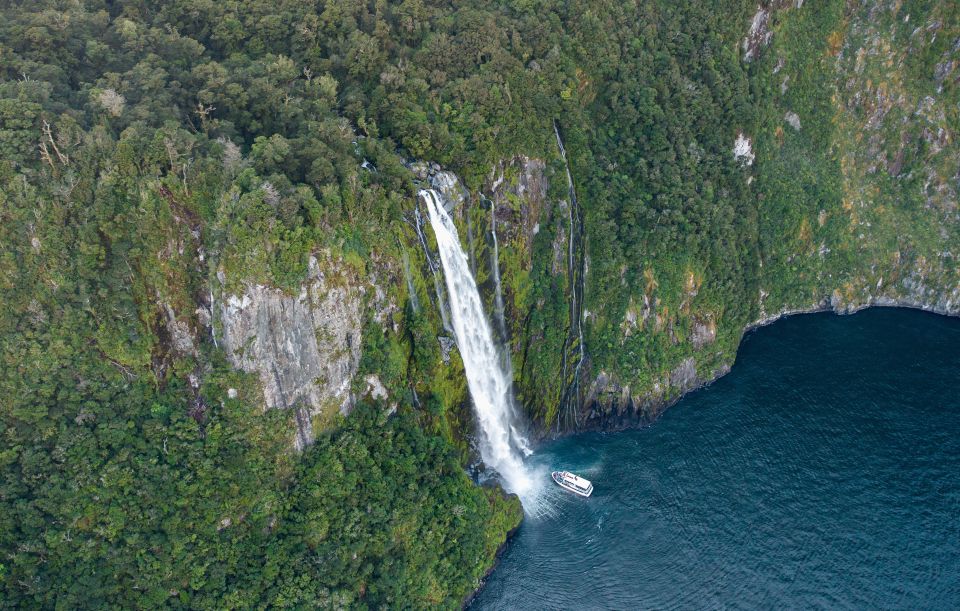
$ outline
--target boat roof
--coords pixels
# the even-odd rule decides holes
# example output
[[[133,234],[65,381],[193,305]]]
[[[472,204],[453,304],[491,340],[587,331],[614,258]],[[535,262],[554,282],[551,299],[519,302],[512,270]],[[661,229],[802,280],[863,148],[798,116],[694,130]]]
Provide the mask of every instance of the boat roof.
[[[564,480],[571,482],[581,487],[585,488],[590,486],[591,482],[572,473],[568,472],[564,472],[563,475]]]

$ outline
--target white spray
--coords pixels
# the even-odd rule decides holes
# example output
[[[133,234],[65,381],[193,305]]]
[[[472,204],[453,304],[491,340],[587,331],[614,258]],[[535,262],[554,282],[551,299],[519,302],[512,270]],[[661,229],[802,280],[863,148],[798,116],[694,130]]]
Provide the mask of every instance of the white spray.
[[[423,189],[419,193],[426,203],[435,233],[449,296],[450,312],[459,351],[464,364],[468,385],[482,433],[480,448],[483,461],[499,473],[505,490],[519,495],[524,502],[534,493],[536,487],[523,462],[522,454],[530,452],[528,442],[515,426],[516,418],[512,394],[512,374],[504,368],[504,361],[499,356],[474,278],[470,272],[469,263],[461,245],[456,227],[442,205],[439,194],[431,189]]]

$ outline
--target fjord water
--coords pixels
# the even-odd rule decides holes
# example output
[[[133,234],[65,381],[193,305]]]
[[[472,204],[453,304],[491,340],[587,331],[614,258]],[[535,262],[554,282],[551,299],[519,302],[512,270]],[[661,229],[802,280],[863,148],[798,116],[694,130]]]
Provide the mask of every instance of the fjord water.
[[[747,335],[731,374],[680,401],[649,428],[606,434],[591,433],[562,439],[539,449],[534,458],[541,468],[566,468],[594,480],[595,494],[588,500],[554,489],[551,515],[527,517],[472,607],[479,609],[607,608],[628,609],[757,608],[960,608],[960,320],[909,310],[873,309],[850,316],[823,314],[796,316]]]

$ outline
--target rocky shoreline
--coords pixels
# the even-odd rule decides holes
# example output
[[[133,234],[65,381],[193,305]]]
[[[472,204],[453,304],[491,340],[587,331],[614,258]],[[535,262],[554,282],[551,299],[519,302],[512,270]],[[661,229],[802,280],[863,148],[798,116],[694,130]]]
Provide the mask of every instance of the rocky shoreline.
[[[686,379],[684,384],[678,388],[678,394],[670,396],[648,394],[640,396],[639,402],[633,397],[627,397],[627,402],[621,406],[615,403],[603,405],[595,401],[589,405],[586,420],[576,429],[557,429],[538,431],[537,441],[553,440],[586,432],[612,432],[648,426],[655,422],[664,412],[690,393],[708,386],[730,372],[731,365],[723,365],[706,376],[695,375]],[[827,312],[832,312],[838,315],[851,315],[866,309],[878,307],[914,309],[945,316],[960,317],[960,304],[954,305],[948,301],[945,307],[909,299],[882,297],[872,297],[864,303],[839,305],[825,299],[806,308],[785,309],[775,314],[761,318],[745,326],[740,339],[755,330],[791,316]]]
[[[667,410],[689,394],[708,386],[730,372],[731,366],[725,366],[713,372],[711,377],[695,379],[695,383],[680,391],[679,395],[660,401],[651,400],[641,405],[641,409],[628,413],[624,411],[610,416],[589,417],[582,427],[575,430],[538,431],[537,442],[550,441],[573,435],[589,432],[615,432],[650,426]],[[914,309],[945,316],[958,317],[960,313],[957,308],[943,308],[905,299],[881,298],[870,298],[867,303],[849,304],[837,308],[826,299],[808,308],[788,309],[757,320],[744,327],[743,337],[753,331],[786,318],[798,315],[832,312],[838,315],[851,315],[869,308],[881,307]],[[497,550],[494,562],[486,571],[478,586],[463,602],[461,609],[468,608],[485,585],[488,578],[497,568],[504,553],[523,522],[511,530]]]

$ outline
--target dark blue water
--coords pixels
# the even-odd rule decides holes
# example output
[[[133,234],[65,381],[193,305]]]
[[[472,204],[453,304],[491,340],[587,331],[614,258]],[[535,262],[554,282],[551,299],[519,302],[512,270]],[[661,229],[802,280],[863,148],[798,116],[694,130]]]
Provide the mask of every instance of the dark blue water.
[[[794,317],[754,332],[745,339],[732,373],[680,402],[649,428],[620,433],[579,435],[550,444],[534,456],[540,468],[567,468],[593,480],[596,490],[590,500],[552,489],[553,515],[527,518],[473,607],[477,609],[554,608],[676,609],[729,608],[847,608],[960,609],[960,321],[915,311],[878,309],[844,317],[827,314]]]

